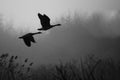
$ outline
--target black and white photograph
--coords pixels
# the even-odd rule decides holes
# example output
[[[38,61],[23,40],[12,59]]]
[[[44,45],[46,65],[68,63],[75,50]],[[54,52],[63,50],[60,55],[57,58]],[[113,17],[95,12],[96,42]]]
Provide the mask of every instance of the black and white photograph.
[[[120,80],[120,0],[0,0],[0,80]]]

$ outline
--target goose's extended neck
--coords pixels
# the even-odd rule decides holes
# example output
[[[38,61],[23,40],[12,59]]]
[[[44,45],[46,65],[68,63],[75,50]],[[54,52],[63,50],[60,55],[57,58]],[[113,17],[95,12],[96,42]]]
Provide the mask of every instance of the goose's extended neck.
[[[51,25],[51,27],[60,26],[62,25],[60,24],[54,24],[56,25]]]
[[[40,34],[43,32],[35,32],[37,33],[33,33],[33,35]]]

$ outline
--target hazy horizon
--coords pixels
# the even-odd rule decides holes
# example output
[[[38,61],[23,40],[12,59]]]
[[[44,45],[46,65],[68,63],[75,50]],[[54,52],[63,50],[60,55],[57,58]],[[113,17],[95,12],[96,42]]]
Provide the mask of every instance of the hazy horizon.
[[[18,39],[19,36],[23,35],[28,32],[25,32],[18,35],[13,34],[14,29],[3,29],[4,26],[1,22],[0,33],[1,38],[0,41],[0,49],[1,47],[0,53],[8,53],[18,55],[22,58],[23,57],[24,58],[28,57],[31,60],[35,61],[35,64],[42,63],[40,64],[47,63],[53,63],[60,60],[60,59],[64,61],[71,59],[81,59],[79,58],[88,54],[95,53],[96,55],[103,56],[113,56],[115,59],[115,57],[119,59],[119,54],[120,50],[119,49],[120,45],[119,43],[120,35],[120,31],[119,27],[120,23],[119,24],[120,18],[120,14],[115,12],[114,14],[112,13],[107,14],[107,15],[104,13],[95,13],[90,15],[86,15],[86,17],[85,17],[81,15],[76,15],[72,18],[71,19],[69,15],[69,18],[63,17],[57,21],[56,22],[62,23],[62,26],[56,27],[52,29],[47,32],[43,32],[43,34],[38,35],[34,36],[37,43],[32,45],[31,47],[27,47],[22,40]]]
[[[46,4],[46,0],[41,2],[37,0],[33,1],[32,0],[28,1],[29,0],[23,1],[18,1],[12,0],[11,2],[7,0],[4,1],[2,0],[0,2],[0,53],[8,53],[18,55],[22,58],[23,57],[27,57],[34,61],[36,63],[34,64],[51,63],[55,63],[61,59],[64,61],[74,58],[74,59],[78,59],[83,56],[88,54],[95,53],[96,55],[103,56],[111,56],[117,59],[119,59],[120,53],[120,22],[120,14],[119,5],[120,1],[114,0],[98,1],[92,0],[94,1],[82,0],[71,0],[69,5],[67,0],[65,1],[54,0]],[[37,16],[38,11],[39,13],[48,15],[51,19],[51,24],[61,23],[63,25],[51,29],[47,31],[43,32],[43,34],[37,35],[34,36],[37,43],[31,45],[33,46],[28,47],[24,44],[23,40],[17,38],[29,32],[36,32],[37,28],[41,27],[41,25]],[[41,5],[38,4],[40,3]],[[64,3],[63,5],[61,4]]]

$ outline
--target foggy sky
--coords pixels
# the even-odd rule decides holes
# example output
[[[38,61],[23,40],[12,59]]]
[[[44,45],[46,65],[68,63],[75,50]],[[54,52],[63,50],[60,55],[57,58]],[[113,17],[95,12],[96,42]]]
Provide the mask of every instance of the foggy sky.
[[[13,27],[17,29],[23,29],[27,28],[26,31],[29,28],[33,30],[33,26],[37,28],[38,27],[39,27],[38,23],[39,23],[38,17],[35,15],[39,12],[44,14],[44,13],[48,15],[52,20],[53,21],[55,21],[55,19],[61,17],[61,16],[74,13],[75,11],[82,12],[82,11],[89,12],[100,11],[104,12],[113,11],[119,10],[120,6],[119,3],[120,5],[120,0],[49,0],[51,1],[45,0],[0,0],[0,13],[1,13],[6,17],[4,18],[9,20],[7,21],[12,21],[13,23]]]
[[[97,55],[104,56],[112,56],[119,59],[120,54],[120,15],[119,11],[113,14],[107,13],[109,14],[101,13],[95,13],[88,16],[88,15],[84,16],[80,15],[75,15],[73,18],[65,16],[68,18],[63,17],[58,21],[56,21],[57,24],[57,22],[62,24],[62,26],[56,27],[47,32],[49,33],[47,35],[46,32],[42,32],[44,33],[39,35],[34,36],[36,40],[37,43],[32,45],[30,48],[26,46],[22,40],[18,39],[18,37],[25,34],[26,33],[22,33],[18,35],[14,35],[15,31],[13,28],[4,29],[5,26],[12,26],[11,23],[6,24],[8,25],[2,23],[3,21],[1,15],[0,22],[0,53],[5,53],[7,52],[13,54],[18,55],[21,57],[28,57],[32,60],[36,62],[36,64],[41,63],[53,63],[60,59],[65,60],[71,59],[73,58],[78,59],[82,56],[93,53]]]

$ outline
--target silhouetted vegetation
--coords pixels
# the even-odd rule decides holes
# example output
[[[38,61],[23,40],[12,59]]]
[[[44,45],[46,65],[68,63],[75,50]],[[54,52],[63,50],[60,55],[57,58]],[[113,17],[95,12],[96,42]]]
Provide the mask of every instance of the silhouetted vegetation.
[[[27,63],[28,59],[27,57],[24,62],[25,63],[21,63],[17,60],[18,58],[18,56],[11,56],[7,53],[3,54],[0,56],[0,80],[28,80],[29,79],[31,75],[31,70],[30,72],[31,68],[32,65],[34,63]],[[31,64],[30,66],[25,66],[26,64]]]
[[[18,58],[18,56],[10,56],[7,54],[2,54],[0,57],[0,80],[120,80],[120,62],[116,62],[116,64],[111,58],[105,59],[107,58],[102,58],[96,57],[96,56],[91,54],[91,55],[86,56],[84,59],[80,59],[80,61],[74,60],[70,61],[66,63],[63,63],[61,60],[59,64],[49,65],[51,64],[45,65],[41,65],[35,69],[31,69],[31,67],[33,64],[33,62],[29,63],[28,62],[29,59],[27,58],[25,59],[23,64],[21,64],[15,60],[19,59]],[[28,66],[25,65],[28,64]]]

